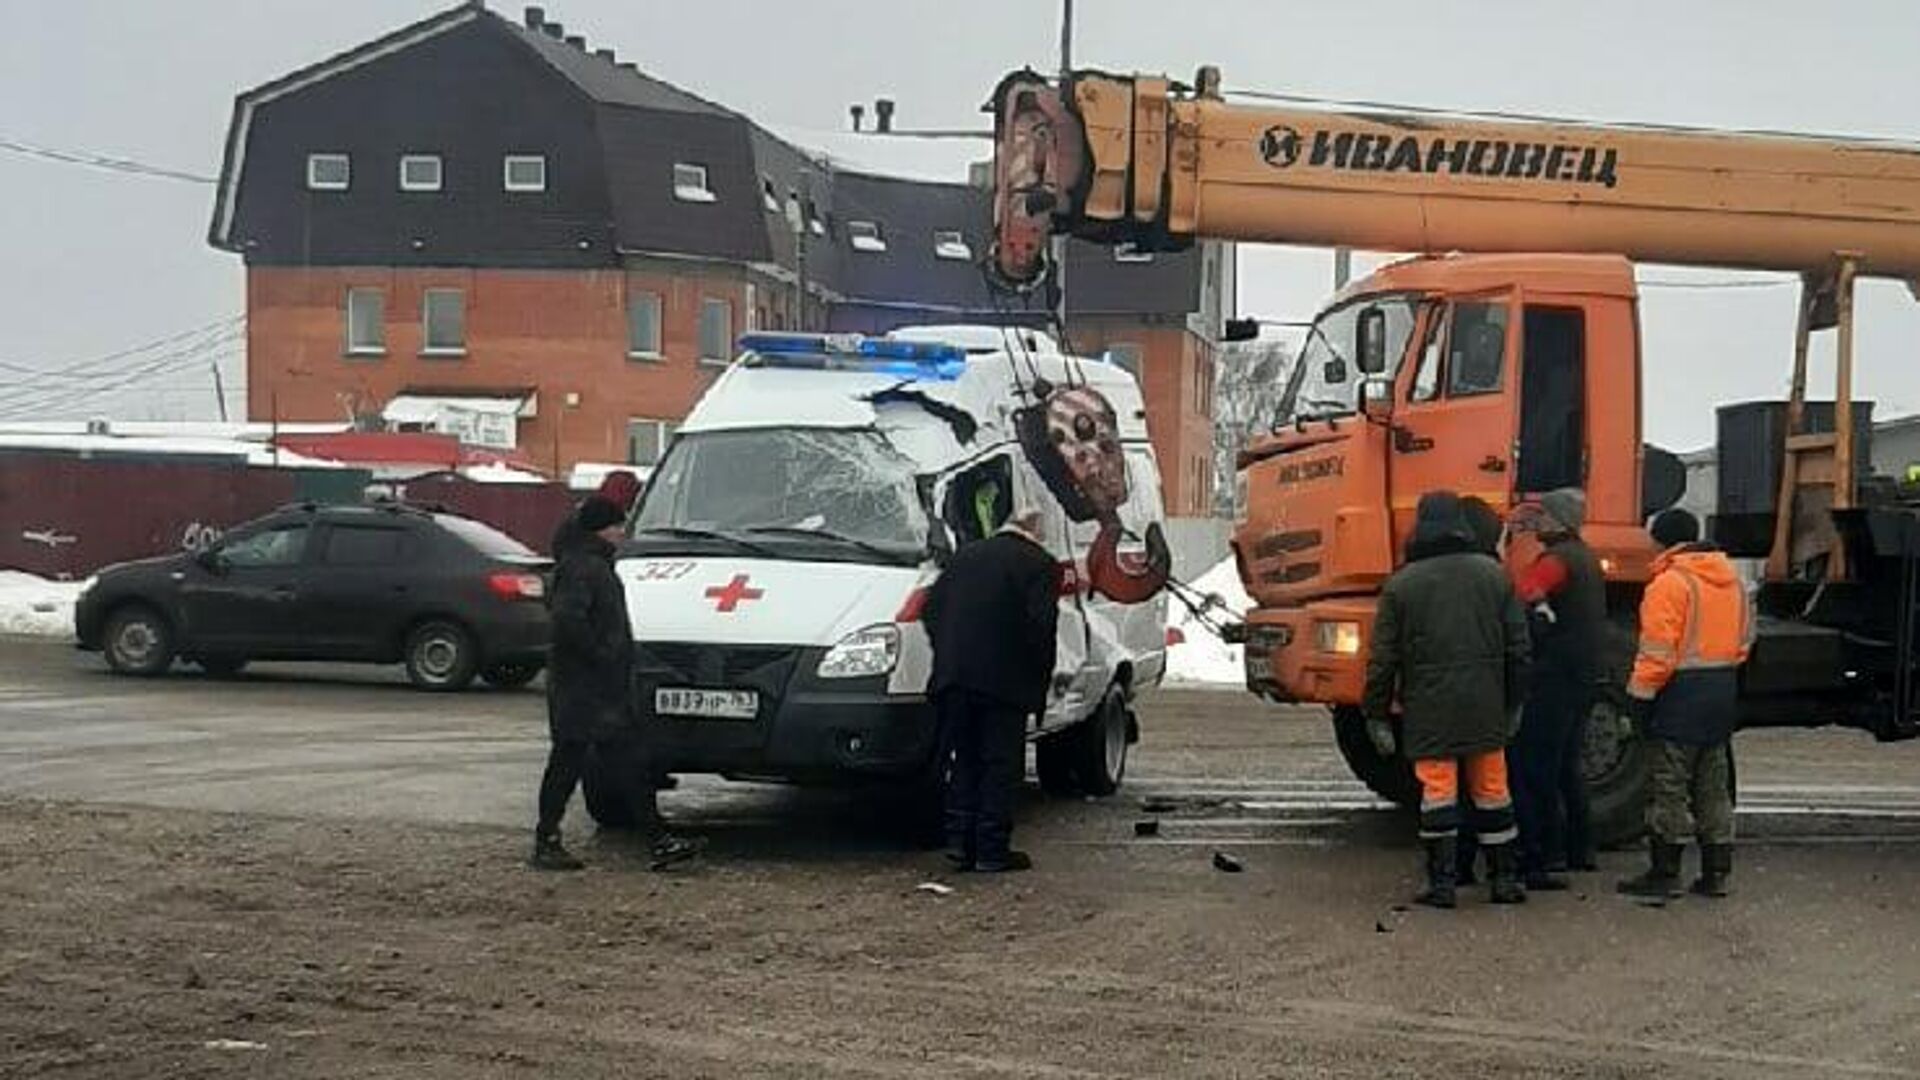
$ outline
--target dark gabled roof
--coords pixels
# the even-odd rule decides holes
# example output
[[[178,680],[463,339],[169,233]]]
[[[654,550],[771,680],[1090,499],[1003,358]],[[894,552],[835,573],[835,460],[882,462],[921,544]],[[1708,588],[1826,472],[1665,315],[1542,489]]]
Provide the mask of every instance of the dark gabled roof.
[[[430,16],[374,40],[305,67],[237,95],[223,153],[223,162],[209,238],[213,246],[232,249],[229,236],[245,154],[245,144],[253,110],[259,105],[368,62],[409,47],[480,18],[497,18],[485,10],[480,0],[466,0],[459,5]]]
[[[655,110],[737,117],[737,113],[672,85],[643,74],[636,69],[595,54],[542,30],[536,30],[499,16],[494,16],[585,94],[597,103]]]
[[[771,258],[748,122],[736,115],[661,111],[614,105],[598,106],[596,120],[620,248],[632,252],[685,254],[747,262],[768,262]],[[673,168],[677,162],[705,166],[714,202],[685,202],[674,195]]]
[[[838,262],[837,289],[853,302],[903,303],[930,302],[961,310],[990,310],[993,301],[978,263],[985,250],[989,209],[986,191],[960,184],[938,184],[853,173],[835,173],[832,188],[833,227],[830,234]],[[851,246],[850,224],[863,221],[877,223],[887,248],[882,252],[861,251]],[[935,232],[958,230],[964,235],[972,256],[966,260],[935,257]]]

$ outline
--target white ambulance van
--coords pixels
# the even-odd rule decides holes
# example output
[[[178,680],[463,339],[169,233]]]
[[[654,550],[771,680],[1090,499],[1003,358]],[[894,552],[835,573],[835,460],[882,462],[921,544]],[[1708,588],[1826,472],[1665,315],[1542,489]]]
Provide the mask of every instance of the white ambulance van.
[[[920,614],[926,593],[954,546],[992,534],[1016,504],[1042,508],[1047,545],[1062,565],[1058,661],[1049,709],[1031,720],[1041,782],[1050,790],[1108,795],[1120,784],[1137,727],[1131,702],[1165,672],[1165,554],[1159,479],[1138,386],[1126,371],[1105,362],[1065,357],[1045,334],[986,327],[903,330],[885,338],[810,334],[753,334],[741,339],[742,353],[697,404],[651,477],[616,568],[627,596],[636,645],[635,700],[662,770],[811,784],[886,781],[932,784],[937,722],[926,692],[932,657]],[[589,787],[589,807],[603,822],[620,804]]]

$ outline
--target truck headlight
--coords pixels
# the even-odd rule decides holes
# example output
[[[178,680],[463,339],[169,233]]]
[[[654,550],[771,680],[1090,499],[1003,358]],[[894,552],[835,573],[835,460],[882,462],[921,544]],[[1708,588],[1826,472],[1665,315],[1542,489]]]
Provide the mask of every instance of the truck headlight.
[[[880,676],[890,674],[898,663],[900,648],[900,633],[895,625],[883,624],[864,628],[847,636],[827,651],[817,667],[817,676],[824,679],[839,679]]]
[[[1361,628],[1357,621],[1321,621],[1316,623],[1316,643],[1319,651],[1333,654],[1351,656],[1359,654],[1361,646]]]

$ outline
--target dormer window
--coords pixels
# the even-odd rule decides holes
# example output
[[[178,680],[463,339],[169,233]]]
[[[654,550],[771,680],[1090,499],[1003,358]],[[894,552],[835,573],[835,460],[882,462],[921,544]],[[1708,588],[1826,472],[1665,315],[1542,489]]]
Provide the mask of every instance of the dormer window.
[[[854,250],[869,253],[884,253],[887,249],[887,245],[877,224],[870,221],[849,221],[848,226],[849,243]]]
[[[409,192],[440,192],[443,186],[443,161],[438,155],[418,154],[408,154],[400,159],[399,183],[401,190]]]
[[[778,212],[780,208],[780,203],[776,193],[775,183],[770,178],[763,176],[761,182],[764,209],[769,212]]]
[[[534,155],[509,155],[504,158],[504,189],[509,192],[533,193],[547,190],[547,163],[544,156]]]
[[[973,257],[971,249],[963,233],[956,230],[935,231],[934,238],[934,251],[937,258],[949,260],[970,261]]]
[[[350,156],[340,153],[314,153],[307,156],[307,186],[310,191],[345,191],[349,189],[351,178]]]
[[[676,163],[673,167],[673,190],[675,198],[683,201],[699,203],[711,203],[716,201],[716,196],[708,187],[708,173],[705,166],[685,163]]]

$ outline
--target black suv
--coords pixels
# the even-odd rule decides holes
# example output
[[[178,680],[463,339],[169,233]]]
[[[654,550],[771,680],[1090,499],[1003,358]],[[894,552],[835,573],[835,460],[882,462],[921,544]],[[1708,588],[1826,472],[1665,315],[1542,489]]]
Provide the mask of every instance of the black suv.
[[[252,659],[402,663],[416,687],[458,691],[478,676],[497,686],[525,686],[544,666],[550,631],[544,599],[550,563],[507,535],[469,518],[392,504],[364,506],[293,506],[232,529],[211,549],[116,565],[101,571],[76,605],[76,631],[81,649],[102,651],[114,671],[136,675],[161,675],[180,657],[214,675],[232,675]]]

